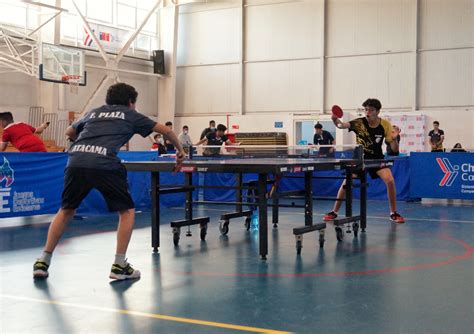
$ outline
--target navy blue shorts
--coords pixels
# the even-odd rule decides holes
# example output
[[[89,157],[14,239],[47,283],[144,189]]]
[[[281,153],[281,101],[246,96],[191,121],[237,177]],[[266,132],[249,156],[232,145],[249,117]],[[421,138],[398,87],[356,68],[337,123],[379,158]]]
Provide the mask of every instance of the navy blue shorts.
[[[134,208],[135,206],[128,189],[127,176],[127,172],[123,165],[120,169],[114,170],[108,170],[94,169],[75,167],[67,167],[65,171],[64,184],[64,190],[62,194],[62,203],[61,207],[64,209],[77,209],[83,200],[89,193],[93,189],[97,189],[103,196],[107,204],[109,211],[123,211]]]

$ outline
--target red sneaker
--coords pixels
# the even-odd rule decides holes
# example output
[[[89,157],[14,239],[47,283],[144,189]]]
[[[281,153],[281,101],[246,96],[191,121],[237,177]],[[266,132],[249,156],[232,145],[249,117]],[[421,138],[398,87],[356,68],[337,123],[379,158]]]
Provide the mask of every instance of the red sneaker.
[[[395,212],[390,215],[390,219],[391,221],[396,223],[401,224],[405,223],[405,220],[399,213]]]
[[[324,222],[325,221],[331,221],[337,218],[338,216],[336,212],[332,211],[328,213],[323,217]]]

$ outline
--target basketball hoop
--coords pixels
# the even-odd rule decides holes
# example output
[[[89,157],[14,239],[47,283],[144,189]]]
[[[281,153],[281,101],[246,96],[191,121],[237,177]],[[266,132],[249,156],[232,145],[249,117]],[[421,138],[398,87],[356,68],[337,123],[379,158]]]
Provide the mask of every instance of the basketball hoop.
[[[74,94],[78,94],[78,88],[81,82],[82,76],[78,75],[64,75],[60,78],[63,82],[67,82],[70,86],[70,92]]]

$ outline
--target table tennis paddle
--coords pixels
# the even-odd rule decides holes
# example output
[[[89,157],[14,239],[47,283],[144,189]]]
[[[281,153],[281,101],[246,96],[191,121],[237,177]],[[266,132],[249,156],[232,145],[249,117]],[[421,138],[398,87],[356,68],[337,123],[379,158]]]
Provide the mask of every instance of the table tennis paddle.
[[[332,114],[336,116],[338,118],[342,118],[343,116],[343,112],[342,108],[337,105],[333,105],[332,108]]]

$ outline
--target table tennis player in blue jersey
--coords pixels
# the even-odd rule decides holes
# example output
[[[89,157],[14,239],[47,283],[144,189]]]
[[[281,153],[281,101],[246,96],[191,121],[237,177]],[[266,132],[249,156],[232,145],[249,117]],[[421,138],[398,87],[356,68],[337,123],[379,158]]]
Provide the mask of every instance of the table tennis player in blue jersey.
[[[356,142],[363,147],[364,155],[364,159],[384,159],[382,148],[384,140],[389,144],[393,152],[399,152],[398,142],[396,139],[399,133],[392,131],[392,127],[389,121],[380,118],[379,116],[382,105],[378,99],[368,98],[362,105],[365,111],[365,117],[358,118],[348,122],[343,122],[339,119],[342,115],[335,115],[334,112],[331,118],[336,127],[353,131],[356,135]],[[404,218],[397,212],[396,193],[396,185],[391,170],[387,167],[380,167],[382,168],[367,169],[372,178],[381,178],[384,182],[386,186],[390,210],[390,220],[396,223],[405,223]],[[324,220],[328,221],[336,219],[342,203],[340,200],[345,198],[344,181],[339,190],[337,196],[338,201],[335,202],[333,210],[325,215]]]
[[[48,270],[53,252],[66,228],[84,198],[95,188],[102,194],[110,211],[119,213],[119,222],[117,232],[116,254],[109,277],[120,280],[140,277],[140,271],[135,269],[127,262],[126,253],[133,229],[135,217],[134,203],[129,192],[127,180],[127,172],[117,155],[121,147],[127,143],[135,133],[147,138],[153,131],[163,134],[177,149],[176,162],[177,169],[181,164],[185,156],[182,146],[176,135],[165,125],[158,123],[139,113],[135,109],[138,94],[134,87],[123,83],[118,83],[109,87],[106,98],[106,104],[85,114],[84,117],[67,128],[66,134],[73,142],[69,150],[69,157],[65,172],[61,207],[50,225],[44,251],[38,260],[34,263],[33,274],[34,278],[44,278],[49,275]],[[87,268],[82,272],[87,276]]]

